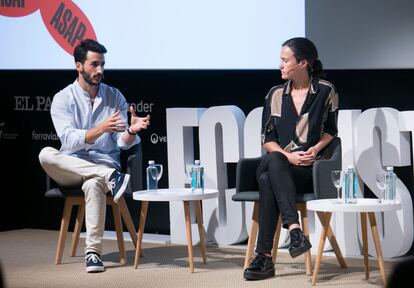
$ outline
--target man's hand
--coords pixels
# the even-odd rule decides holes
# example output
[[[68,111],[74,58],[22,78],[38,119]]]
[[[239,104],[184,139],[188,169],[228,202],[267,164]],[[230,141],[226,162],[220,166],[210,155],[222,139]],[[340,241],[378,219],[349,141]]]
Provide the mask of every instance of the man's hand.
[[[129,128],[129,131],[134,134],[135,134],[142,129],[147,129],[147,128],[150,124],[150,115],[148,115],[145,117],[139,117],[135,114],[135,110],[134,106],[131,105],[130,107],[131,119],[131,124]]]
[[[121,132],[125,131],[126,127],[126,124],[119,115],[120,115],[120,110],[118,110],[118,111],[111,115],[98,125],[99,128],[104,132]]]
[[[127,123],[122,120],[122,117],[118,116],[120,115],[120,111],[119,110],[113,114],[100,123],[96,126],[88,130],[85,135],[85,143],[93,144],[91,143],[93,143],[106,132],[121,132],[125,131]]]

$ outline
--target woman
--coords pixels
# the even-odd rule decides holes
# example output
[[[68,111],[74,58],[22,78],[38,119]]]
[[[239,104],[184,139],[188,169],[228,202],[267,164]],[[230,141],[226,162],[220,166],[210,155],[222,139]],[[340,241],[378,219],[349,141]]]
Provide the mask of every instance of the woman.
[[[320,153],[337,134],[338,96],[334,86],[327,81],[320,79],[323,71],[315,45],[307,38],[298,37],[288,40],[282,44],[280,55],[280,69],[282,79],[287,80],[285,84],[273,87],[265,98],[262,120],[262,139],[263,147],[267,152],[264,156],[257,170],[260,195],[259,234],[256,249],[256,255],[251,261],[249,266],[244,272],[245,279],[250,280],[266,279],[275,275],[274,264],[271,257],[271,251],[278,217],[281,213],[283,228],[289,230],[291,242],[289,246],[290,255],[294,258],[308,251],[311,247],[309,240],[305,237],[300,227],[295,198],[295,193],[304,193],[312,189],[312,169],[314,161],[320,157]]]

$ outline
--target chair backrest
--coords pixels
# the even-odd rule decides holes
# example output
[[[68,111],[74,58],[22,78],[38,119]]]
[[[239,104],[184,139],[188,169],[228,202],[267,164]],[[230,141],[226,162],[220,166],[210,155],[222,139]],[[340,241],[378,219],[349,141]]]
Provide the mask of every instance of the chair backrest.
[[[342,157],[341,140],[339,137],[335,137],[329,144],[325,149],[324,155],[325,159],[316,161],[313,168],[313,188],[316,200],[317,199],[337,198],[337,191],[333,184],[331,180],[331,171],[338,170],[342,170]],[[327,156],[330,159],[326,159]]]
[[[126,193],[132,194],[132,192],[144,189],[143,188],[143,176],[142,155],[142,151],[141,142],[140,144],[135,145],[127,150],[121,150],[121,168],[122,172],[131,175],[130,180],[127,188]]]
[[[262,157],[258,157],[254,158],[244,158],[239,160],[237,164],[236,171],[236,193],[258,191],[259,189],[256,177],[256,171],[261,161]]]

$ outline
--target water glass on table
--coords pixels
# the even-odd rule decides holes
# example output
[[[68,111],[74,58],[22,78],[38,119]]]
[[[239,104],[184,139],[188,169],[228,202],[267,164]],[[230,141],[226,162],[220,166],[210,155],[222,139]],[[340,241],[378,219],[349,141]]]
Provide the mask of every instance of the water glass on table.
[[[378,172],[380,173],[376,173],[376,184],[379,190],[380,190],[380,194],[378,198],[379,203],[383,203],[385,199],[385,192],[388,186],[387,176],[386,173],[382,172]]]
[[[331,179],[334,186],[336,187],[337,191],[337,199],[340,201],[342,201],[343,197],[342,196],[342,190],[341,190],[344,180],[344,171],[340,170],[335,170],[331,172]]]
[[[158,188],[158,182],[162,176],[163,172],[163,165],[161,164],[155,164],[154,161],[149,161],[149,165],[147,168],[147,189],[152,191],[156,191]]]

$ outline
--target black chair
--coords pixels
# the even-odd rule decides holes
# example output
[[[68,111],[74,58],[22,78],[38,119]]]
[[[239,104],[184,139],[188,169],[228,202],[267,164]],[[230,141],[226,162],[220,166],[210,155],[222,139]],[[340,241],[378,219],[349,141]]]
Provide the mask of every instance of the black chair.
[[[126,255],[124,243],[122,218],[135,246],[137,242],[137,237],[136,230],[124,198],[132,198],[132,191],[142,190],[142,156],[141,145],[137,144],[127,150],[121,150],[121,171],[131,175],[130,180],[124,196],[119,199],[117,205],[113,200],[112,194],[108,193],[106,199],[107,205],[111,205],[114,219],[114,224],[116,232],[121,264],[126,264]],[[46,198],[57,198],[64,199],[64,207],[56,253],[55,264],[61,264],[66,237],[73,207],[78,206],[74,230],[72,234],[72,241],[69,255],[72,257],[75,256],[80,234],[84,219],[85,209],[85,205],[84,194],[80,187],[61,187],[54,182],[50,177],[46,175],[46,184],[47,190],[45,194]]]
[[[312,200],[316,199],[337,198],[337,191],[331,182],[330,173],[334,170],[341,170],[342,164],[341,153],[341,141],[339,137],[335,137],[331,142],[323,151],[323,159],[319,160],[314,163],[313,174],[313,190],[303,194],[296,194],[297,208],[300,212],[301,221],[304,234],[309,236],[308,220],[307,215],[306,202]],[[254,202],[251,231],[250,231],[245,259],[244,268],[248,267],[250,258],[252,257],[257,237],[259,227],[258,223],[259,217],[259,190],[256,178],[256,170],[262,158],[261,156],[256,158],[248,158],[240,159],[237,165],[236,180],[236,193],[231,199],[235,201],[248,202]],[[280,215],[275,233],[272,254],[273,261],[276,260],[277,249],[282,223]],[[345,262],[341,261],[342,257],[339,250],[331,229],[329,228],[328,237],[340,263],[345,265]],[[306,271],[307,275],[311,275],[311,255],[309,250],[305,255]]]

